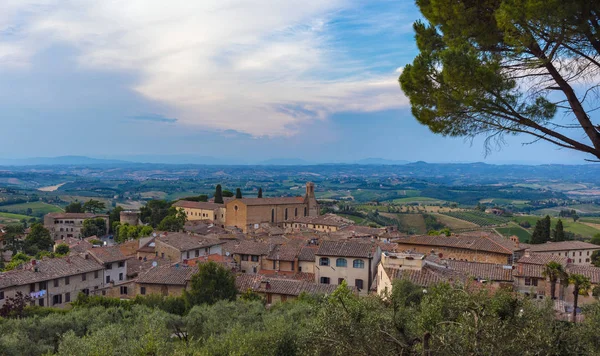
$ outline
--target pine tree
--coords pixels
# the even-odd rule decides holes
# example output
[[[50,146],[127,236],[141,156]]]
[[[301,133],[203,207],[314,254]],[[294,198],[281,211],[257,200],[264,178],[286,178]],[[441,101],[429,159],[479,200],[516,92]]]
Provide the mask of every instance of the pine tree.
[[[554,241],[556,242],[561,241],[565,241],[565,236],[563,224],[561,220],[559,219],[557,222],[556,227],[554,231]]]
[[[262,196],[263,192],[262,193],[262,188],[259,188],[258,192],[258,196],[256,197],[260,198],[264,197]]]
[[[219,183],[216,187],[214,199],[214,203],[218,204],[222,204],[224,203],[222,193],[222,188],[220,184]]]
[[[530,243],[533,244],[540,244],[545,242],[544,235],[544,230],[543,221],[539,219],[536,223],[535,227],[530,239]]]
[[[242,197],[242,193],[240,188],[237,188],[236,191],[236,196],[235,194],[236,199],[241,199]]]
[[[542,242],[546,242],[550,240],[551,236],[551,219],[547,214],[543,220],[542,219],[543,227],[543,235],[544,241]]]

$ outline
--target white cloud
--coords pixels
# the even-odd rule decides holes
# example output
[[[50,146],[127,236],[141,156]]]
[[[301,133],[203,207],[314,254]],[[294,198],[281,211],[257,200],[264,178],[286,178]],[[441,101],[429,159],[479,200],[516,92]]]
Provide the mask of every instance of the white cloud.
[[[84,0],[69,2],[58,0],[3,0],[0,13],[0,31],[10,31],[10,36],[0,36],[0,66],[12,64],[24,65],[41,48],[55,44],[68,44],[78,49],[78,62],[82,68],[135,72],[140,79],[132,89],[150,99],[168,104],[174,110],[167,115],[178,117],[178,123],[224,130],[231,129],[255,135],[290,135],[306,120],[325,119],[329,114],[345,111],[373,111],[398,107],[408,104],[398,86],[393,68],[388,75],[374,75],[332,44],[332,35],[328,22],[342,10],[347,12],[352,5],[342,0],[225,0],[207,1],[172,0],[168,2],[157,0],[100,1]]]

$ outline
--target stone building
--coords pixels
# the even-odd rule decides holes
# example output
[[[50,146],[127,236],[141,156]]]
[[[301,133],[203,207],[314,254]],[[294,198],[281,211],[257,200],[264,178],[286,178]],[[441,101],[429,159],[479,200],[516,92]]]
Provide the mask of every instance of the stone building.
[[[33,260],[14,270],[0,273],[0,307],[2,307],[7,299],[15,296],[18,291],[33,298],[32,304],[41,306],[64,307],[68,303],[75,300],[80,292],[86,294],[94,293],[104,288],[104,284],[102,279],[104,266],[88,255],[76,255],[60,258],[44,258],[40,260]]]
[[[214,254],[222,255],[222,250],[221,245],[225,243],[216,237],[206,236],[200,236],[184,233],[170,233],[155,237],[155,250],[158,257],[167,259],[173,262],[183,262],[186,260]]]
[[[165,266],[161,267],[154,267],[139,276],[135,284],[135,295],[140,295],[159,294],[165,296],[181,296],[191,278],[194,273],[198,271],[196,268],[181,266]]]
[[[497,235],[492,233],[480,233],[476,234],[463,234],[448,236],[441,235],[439,236],[417,235],[397,239],[393,241],[397,246],[398,250],[405,251],[410,250],[425,254],[431,253],[432,251],[444,259],[511,265],[523,255],[527,247],[523,244]]]
[[[258,294],[263,297],[267,304],[273,304],[279,302],[296,299],[300,294],[305,293],[312,295],[328,295],[334,292],[337,286],[333,285],[320,284],[306,281],[290,279],[268,277],[260,275],[246,274],[241,274],[236,279],[236,287],[240,293],[251,291]],[[351,290],[356,291],[352,287]]]
[[[366,295],[373,285],[376,275],[378,266],[381,256],[381,250],[376,244],[368,242],[348,241],[323,241],[315,253],[315,280],[317,283],[339,285],[345,280],[348,286],[355,287],[361,295]]]
[[[600,250],[600,246],[581,241],[563,241],[559,242],[549,242],[542,244],[531,245],[529,250],[533,253],[554,255],[560,257],[565,257],[569,259],[569,263],[584,266],[592,266],[591,257],[594,251]]]
[[[334,214],[324,214],[326,215],[312,216],[303,216],[297,217],[289,221],[284,221],[282,227],[293,230],[307,229],[322,232],[335,232],[344,227],[354,224],[354,222]]]
[[[188,221],[194,221],[198,220],[205,221],[210,221],[220,225],[225,224],[226,209],[224,204],[220,204],[209,202],[198,202],[182,200],[179,200],[172,205],[185,212]]]
[[[123,226],[123,224],[127,224],[132,226],[136,226],[140,224],[140,213],[137,211],[125,210],[120,212],[120,222]]]
[[[103,275],[103,279],[106,287],[116,286],[127,281],[127,261],[129,257],[124,255],[118,246],[111,246],[109,247],[96,247],[88,250],[88,253],[95,259],[104,266]]]
[[[293,220],[303,216],[315,216],[319,215],[319,208],[314,193],[314,184],[310,182],[306,182],[306,193],[304,197],[257,198],[249,198],[235,199],[226,203],[225,225],[231,227],[236,227],[247,233],[249,230],[259,228],[261,224],[267,223],[279,226],[283,226],[284,222]]]
[[[83,228],[83,224],[86,219],[90,219],[101,218],[105,220],[107,233],[109,230],[109,219],[108,215],[87,213],[50,213],[45,215],[44,220],[44,227],[50,231],[50,233],[54,240],[69,238],[83,238],[81,232]]]

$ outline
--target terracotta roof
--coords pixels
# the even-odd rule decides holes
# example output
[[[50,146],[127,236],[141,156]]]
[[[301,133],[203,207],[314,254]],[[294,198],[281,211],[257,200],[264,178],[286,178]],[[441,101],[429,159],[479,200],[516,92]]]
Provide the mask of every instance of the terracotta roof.
[[[268,255],[270,251],[270,245],[265,243],[253,241],[241,241],[238,245],[233,248],[233,254],[257,255]]]
[[[289,261],[295,261],[298,256],[300,252],[301,247],[292,245],[274,245],[266,259],[272,260]]]
[[[200,202],[181,200],[179,200],[173,204],[173,206],[183,208],[191,208],[196,209],[211,210],[215,210],[219,208],[223,208],[225,204],[218,204],[211,202]]]
[[[353,221],[334,214],[324,214],[326,215],[310,216],[301,216],[286,222],[287,223],[293,223],[314,224],[331,226],[335,226],[339,227],[349,225],[355,223]]]
[[[17,269],[0,273],[0,288],[3,288],[51,280],[58,278],[70,276],[104,269],[102,265],[92,258],[87,258],[77,255],[73,256],[58,258],[45,258],[37,261],[35,266],[30,262]],[[35,273],[35,267],[39,270]]]
[[[421,270],[405,270],[389,268],[385,269],[390,279],[406,279],[417,285],[424,287],[443,282],[465,282],[467,278],[464,274],[449,268],[429,266],[431,265],[425,265]]]
[[[580,274],[585,276],[589,278],[592,284],[600,284],[600,268],[591,266],[570,265],[566,267],[569,274]]]
[[[543,273],[544,265],[534,264],[524,264],[518,263],[514,272],[512,273],[516,277],[525,277],[540,278],[544,278]]]
[[[66,238],[68,239],[57,240],[55,241],[55,245],[60,244],[66,244],[69,246],[70,250],[70,254],[78,254],[83,253],[87,251],[93,247],[93,246],[90,242],[86,240],[82,240],[74,238]]]
[[[533,252],[544,252],[555,251],[576,250],[589,249],[600,250],[600,246],[585,242],[575,240],[573,241],[549,242],[542,244],[531,245],[530,250]]]
[[[393,241],[403,245],[416,245],[438,247],[448,247],[490,252],[502,254],[512,255],[514,251],[518,251],[524,249],[513,242],[505,238],[492,234],[482,236],[480,235],[455,235],[447,237],[443,235],[437,236],[422,235],[405,237]]]
[[[545,265],[552,261],[557,262],[564,266],[567,266],[569,258],[565,256],[558,256],[550,254],[544,253],[532,253],[528,256],[524,256],[517,261],[517,263],[532,264],[541,265]]]
[[[173,266],[166,266],[162,267],[158,267],[152,268],[138,277],[137,283],[142,284],[152,284],[175,285],[180,285],[185,286],[187,282],[196,271],[197,273],[197,268],[194,268],[182,266],[177,267]]]
[[[161,242],[173,247],[180,251],[185,251],[213,246],[223,244],[224,242],[215,237],[203,236],[192,235],[185,233],[168,233],[167,235],[163,235],[156,237],[156,242]]]
[[[61,219],[86,219],[99,217],[108,218],[108,215],[104,214],[82,213],[71,213],[58,212],[54,213],[49,213],[45,216],[49,216],[56,219],[56,218]]]
[[[366,226],[358,225],[349,225],[340,230],[352,233],[353,235],[366,236],[377,236],[386,232],[385,228],[375,228]]]
[[[219,225],[209,222],[202,220],[191,220],[186,222],[184,226],[184,230],[190,232],[201,235],[216,234],[226,234],[227,231]]]
[[[145,259],[147,260],[142,259],[132,258],[128,260],[127,267],[127,277],[134,277],[141,273],[153,268],[153,263],[156,262],[157,266],[171,265],[171,261],[165,258],[157,258],[150,259]]]
[[[243,292],[249,289],[259,293],[268,293],[293,296],[297,296],[304,292],[310,294],[330,294],[338,287],[335,285],[318,284],[309,282],[290,279],[286,279],[266,277],[260,275],[242,274],[236,278],[236,286],[239,291]],[[262,280],[269,283],[261,284]]]
[[[127,260],[129,258],[123,254],[118,246],[110,246],[108,247],[98,247],[90,249],[89,253],[99,261],[102,263],[108,263]]]
[[[446,260],[447,265],[454,270],[461,272],[466,275],[474,278],[495,281],[513,281],[512,272],[513,272],[512,265],[510,270],[503,265],[486,263],[450,260]]]
[[[368,258],[373,256],[373,248],[374,244],[370,242],[346,241],[323,241],[315,254],[321,256],[338,256],[351,257]]]
[[[305,246],[304,248],[303,246],[298,256],[299,261],[310,261],[314,262],[315,260],[315,255],[318,248],[317,246]]]
[[[235,202],[239,202],[243,204],[248,206],[269,205],[281,205],[302,204],[304,201],[304,197],[297,196],[299,197],[286,197],[264,198],[250,198],[234,199],[226,204],[234,204]]]

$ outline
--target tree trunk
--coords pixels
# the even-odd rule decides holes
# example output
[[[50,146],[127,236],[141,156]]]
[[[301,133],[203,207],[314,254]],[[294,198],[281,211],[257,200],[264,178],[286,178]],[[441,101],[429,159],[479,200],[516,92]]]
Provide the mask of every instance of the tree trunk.
[[[555,300],[556,284],[556,280],[551,280],[551,300]]]
[[[573,318],[573,322],[576,323],[577,310],[578,302],[578,297],[579,293],[578,292],[578,288],[575,288],[573,293],[574,295],[574,301]]]

